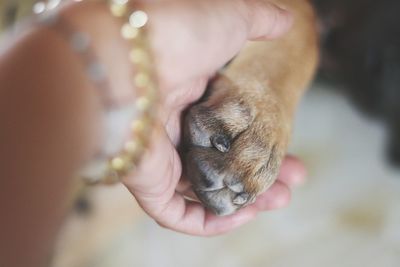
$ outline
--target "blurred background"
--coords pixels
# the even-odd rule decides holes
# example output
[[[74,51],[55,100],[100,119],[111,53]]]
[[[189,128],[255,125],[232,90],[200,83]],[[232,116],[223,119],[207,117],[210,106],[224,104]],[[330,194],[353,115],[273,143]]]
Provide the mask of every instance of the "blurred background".
[[[130,266],[151,267],[212,266],[225,267],[296,267],[300,266],[317,267],[323,266],[360,267],[400,267],[400,171],[398,167],[400,159],[400,89],[400,45],[399,38],[400,20],[396,17],[400,9],[399,1],[392,0],[376,1],[366,0],[314,0],[320,15],[319,28],[321,32],[322,55],[321,68],[317,80],[302,101],[297,115],[290,152],[302,158],[309,170],[308,181],[294,191],[291,205],[286,209],[261,214],[257,220],[228,235],[212,238],[189,237],[163,229],[153,222],[137,207],[133,198],[122,186],[85,188],[75,207],[66,220],[54,251],[52,267],[126,267]],[[32,8],[33,0],[0,0],[0,29],[9,26],[17,18],[22,17]]]
[[[253,222],[228,235],[214,238],[202,238],[185,236],[161,228],[141,212],[125,189],[120,187],[91,189],[88,195],[91,203],[95,203],[86,215],[74,214],[68,220],[56,251],[54,267],[125,267],[129,266],[152,267],[210,266],[227,267],[296,267],[300,266],[323,267],[396,267],[400,265],[400,172],[387,164],[384,155],[385,132],[382,124],[367,119],[352,106],[347,99],[323,85],[316,84],[303,100],[296,121],[293,141],[290,151],[303,159],[309,170],[308,181],[294,192],[292,202],[288,208],[263,214]]]

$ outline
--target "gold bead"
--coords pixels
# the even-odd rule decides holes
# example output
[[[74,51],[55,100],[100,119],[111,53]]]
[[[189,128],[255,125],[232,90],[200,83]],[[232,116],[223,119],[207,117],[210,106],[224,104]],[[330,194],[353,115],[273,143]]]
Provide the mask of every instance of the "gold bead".
[[[132,13],[129,18],[129,23],[130,23],[132,27],[139,28],[141,28],[147,24],[148,20],[148,15],[143,11],[139,10]]]
[[[121,171],[125,170],[127,164],[126,163],[125,159],[121,157],[117,157],[111,160],[111,165],[112,169],[117,171]]]
[[[150,82],[150,78],[149,75],[143,72],[137,73],[134,79],[135,86],[141,88],[149,86]]]
[[[143,138],[147,138],[151,127],[152,126],[150,118],[147,116],[143,118],[135,121],[131,124],[131,130],[135,137],[137,136]]]
[[[136,48],[137,49],[133,49],[130,53],[130,60],[133,62],[131,63],[138,64],[147,65],[149,60],[149,58],[147,54],[144,50]]]
[[[141,97],[137,99],[136,104],[137,109],[142,112],[146,111],[150,108],[151,104],[148,98],[146,97]]]
[[[139,30],[138,29],[133,27],[129,24],[124,24],[121,29],[121,34],[124,39],[130,40],[134,39],[138,36],[139,32]]]
[[[158,91],[156,90],[156,86],[153,84],[149,84],[147,88],[148,89],[146,93],[146,97],[148,98],[150,102],[154,102],[153,103],[157,101],[158,95]]]
[[[144,146],[142,142],[138,140],[134,140],[127,142],[124,147],[125,151],[132,157],[136,157],[137,155],[141,154],[144,148]]]
[[[148,23],[149,17],[145,12],[140,10],[130,13],[129,0],[108,0],[110,9],[113,16],[127,19],[126,23],[120,29],[121,35],[124,39],[129,40],[134,47],[129,54],[130,61],[134,64],[137,71],[132,80],[136,88],[141,92],[140,97],[135,101],[135,106],[138,111],[138,119],[131,124],[131,134],[134,139],[126,143],[122,151],[109,160],[105,160],[103,172],[98,175],[98,178],[107,183],[113,183],[121,181],[121,178],[136,168],[142,156],[149,144],[149,137],[155,117],[155,110],[153,110],[154,102],[157,101],[157,83],[154,79],[154,73],[152,67],[153,62],[148,46],[145,33],[140,29]]]
[[[127,142],[124,147],[125,151],[131,154],[137,153],[136,152],[138,148],[138,143],[134,141],[129,141],[131,142]]]
[[[117,17],[123,17],[127,12],[127,5],[125,4],[118,3],[114,1],[113,2],[110,6],[110,10],[113,15]]]
[[[145,126],[145,122],[142,120],[137,120],[133,122],[131,126],[131,129],[134,134],[142,134],[144,131],[146,127]]]

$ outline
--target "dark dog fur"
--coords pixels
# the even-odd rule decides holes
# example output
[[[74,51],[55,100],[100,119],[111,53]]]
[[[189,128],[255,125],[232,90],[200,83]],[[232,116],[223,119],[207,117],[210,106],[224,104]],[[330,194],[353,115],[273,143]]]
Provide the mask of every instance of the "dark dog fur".
[[[318,13],[321,27],[321,37],[322,59],[320,70],[320,76],[326,81],[335,83],[335,88],[340,88],[366,113],[376,118],[383,120],[387,126],[389,139],[388,150],[391,161],[396,165],[400,165],[400,41],[400,0],[384,0],[380,1],[368,0],[313,0]]]

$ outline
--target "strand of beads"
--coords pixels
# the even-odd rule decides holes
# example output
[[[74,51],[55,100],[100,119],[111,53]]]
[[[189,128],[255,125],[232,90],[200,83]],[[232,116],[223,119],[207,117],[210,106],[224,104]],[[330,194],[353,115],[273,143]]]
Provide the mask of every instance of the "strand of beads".
[[[136,101],[134,105],[137,114],[136,118],[132,121],[130,126],[131,136],[124,144],[121,152],[109,159],[107,171],[101,180],[103,182],[110,183],[119,182],[122,178],[135,170],[149,145],[152,132],[155,126],[158,98],[158,90],[156,76],[154,72],[154,68],[152,55],[150,51],[145,28],[149,19],[147,13],[141,10],[135,10],[131,9],[129,0],[109,0],[108,2],[111,14],[115,17],[123,21],[120,31],[122,39],[130,43],[129,59],[135,68],[135,72],[132,76],[132,85],[137,94]],[[93,181],[92,177],[86,177],[86,180]]]
[[[104,112],[105,138],[103,146],[97,155],[85,166],[80,175],[87,183],[115,183],[121,181],[121,179],[135,170],[149,145],[152,132],[155,126],[158,100],[158,94],[157,80],[154,71],[153,61],[146,34],[146,28],[149,18],[145,11],[131,9],[129,0],[108,0],[107,3],[111,13],[114,17],[122,21],[120,32],[122,41],[129,42],[131,48],[127,56],[135,69],[132,75],[132,89],[136,95],[135,102],[124,106],[114,106],[110,108],[104,105]],[[82,42],[91,39],[85,34],[79,33],[69,26],[67,21],[60,18],[55,19],[50,16],[49,20],[56,30],[62,33],[72,45],[73,49],[87,66],[101,65],[95,58],[87,42]],[[58,0],[38,1],[33,8],[34,13],[40,15],[55,10],[64,1]],[[128,139],[125,134],[115,134],[116,130],[115,121],[126,125],[130,123]],[[99,79],[92,79],[100,75],[93,75],[98,73],[97,68],[89,68],[88,75],[98,89],[108,89],[104,86],[99,86]],[[102,71],[101,80],[104,85],[105,72]],[[68,2],[85,2],[81,0],[72,0]],[[81,50],[83,44],[86,49]],[[123,143],[120,149],[119,143]]]

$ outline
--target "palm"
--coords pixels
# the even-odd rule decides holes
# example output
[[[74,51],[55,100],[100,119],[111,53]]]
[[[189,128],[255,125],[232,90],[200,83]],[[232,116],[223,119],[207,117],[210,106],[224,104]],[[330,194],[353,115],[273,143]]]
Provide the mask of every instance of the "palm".
[[[162,96],[162,101],[159,115],[160,123],[152,138],[154,142],[134,177],[129,177],[124,181],[128,189],[132,192],[143,209],[162,226],[184,233],[203,236],[220,234],[231,230],[254,218],[258,212],[284,206],[288,203],[290,196],[288,185],[292,185],[304,178],[304,167],[296,160],[290,157],[284,162],[281,174],[276,183],[252,205],[245,208],[233,215],[225,217],[216,217],[198,203],[189,201],[182,194],[191,195],[190,186],[182,176],[182,165],[176,149],[180,139],[180,118],[183,110],[191,103],[199,99],[204,92],[208,79],[237,53],[248,39],[273,38],[288,30],[291,23],[291,17],[284,11],[267,1],[253,1],[245,3],[241,1],[209,1],[182,1],[178,7],[167,2],[161,2],[157,5],[151,6],[148,10],[152,18],[150,35],[153,45]],[[178,42],[166,35],[171,31],[180,37]],[[180,16],[183,13],[191,15]],[[258,24],[254,20],[260,20]]]
[[[173,94],[169,94],[164,100],[160,114],[163,126],[158,127],[153,140],[159,140],[152,147],[157,149],[149,152],[134,179],[129,179],[125,182],[129,188],[135,188],[132,192],[143,209],[161,225],[168,228],[182,232],[197,235],[212,235],[224,233],[254,218],[259,211],[277,208],[286,205],[290,197],[288,186],[296,183],[299,176],[303,177],[304,170],[298,161],[293,158],[287,158],[283,165],[283,170],[277,182],[253,204],[233,215],[225,217],[218,217],[212,214],[197,202],[188,201],[183,195],[193,196],[188,182],[182,175],[182,164],[175,147],[180,139],[180,117],[183,109],[201,96],[204,92],[207,79],[201,79],[196,81],[190,82],[188,86],[175,90]]]

